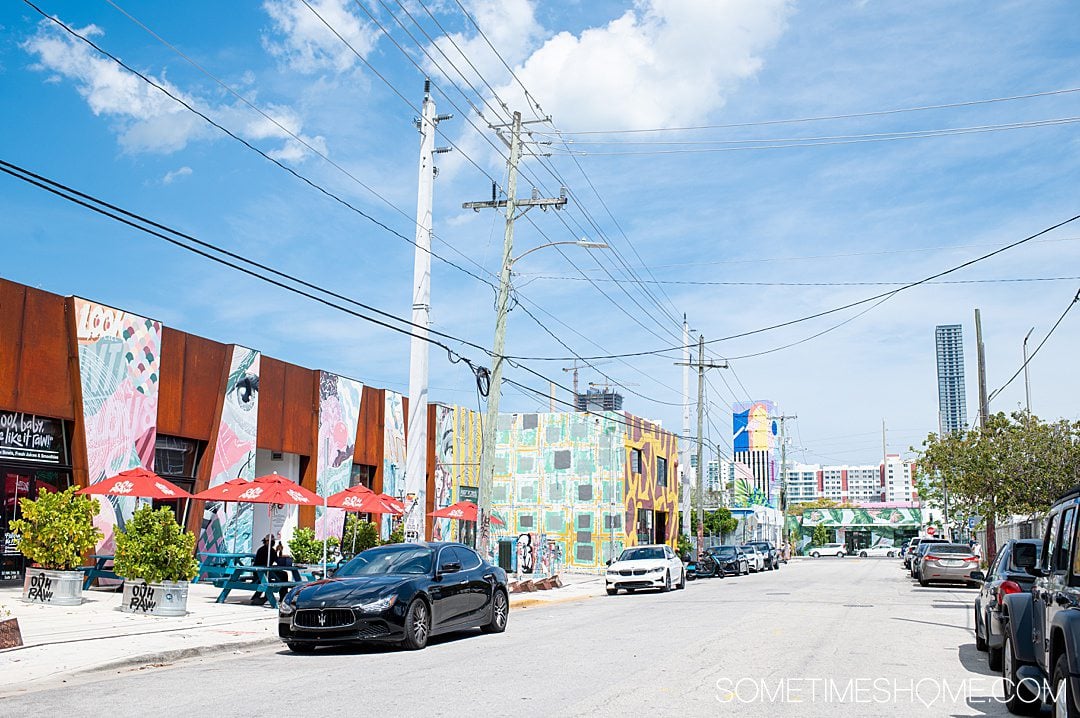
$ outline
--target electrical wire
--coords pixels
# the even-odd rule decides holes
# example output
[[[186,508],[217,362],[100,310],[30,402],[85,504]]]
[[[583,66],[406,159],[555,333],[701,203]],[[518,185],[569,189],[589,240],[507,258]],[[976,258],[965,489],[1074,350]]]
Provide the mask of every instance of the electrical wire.
[[[656,280],[657,284],[701,286],[749,286],[753,287],[772,286],[805,287],[889,286],[901,286],[912,283],[909,281],[849,281],[795,282],[773,281],[704,281],[682,280]],[[1056,276],[1052,277],[996,278],[933,281],[925,283],[943,285],[951,284],[1018,283],[1080,280],[1080,276]],[[546,275],[532,275],[531,280],[548,280],[585,281],[583,278],[565,275],[554,276]],[[618,282],[623,280],[595,278],[596,282]]]

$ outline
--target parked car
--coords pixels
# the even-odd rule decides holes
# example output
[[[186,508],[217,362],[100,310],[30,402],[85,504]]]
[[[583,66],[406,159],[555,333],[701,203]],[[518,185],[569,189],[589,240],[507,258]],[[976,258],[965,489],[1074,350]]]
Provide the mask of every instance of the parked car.
[[[744,544],[739,546],[746,556],[748,561],[750,571],[755,573],[765,570],[766,564],[766,557],[755,545],[749,544]]]
[[[432,635],[474,627],[493,633],[505,631],[509,614],[509,598],[505,571],[485,561],[470,548],[462,544],[438,542],[384,545],[361,552],[340,568],[332,578],[302,585],[289,591],[279,606],[279,636],[293,652],[308,653],[318,646],[365,642],[399,642],[407,649],[423,649]]]
[[[779,570],[781,562],[780,551],[769,542],[763,540],[761,541],[754,541],[748,542],[748,545],[753,545],[766,557],[766,570]]]
[[[911,567],[911,560],[918,546],[922,539],[919,537],[913,537],[906,545],[904,551],[901,555],[903,560],[903,566],[904,570],[910,571]]]
[[[975,598],[974,619],[977,650],[988,652],[988,662],[991,670],[1001,670],[1004,629],[1001,610],[1004,599],[1009,594],[1030,591],[1036,578],[1017,564],[1017,559],[1026,563],[1032,563],[1023,556],[1034,553],[1036,564],[1041,554],[1042,543],[1040,539],[1015,539],[1009,541],[1001,548],[984,575],[981,571],[973,572],[972,577],[981,581],[980,594]]]
[[[750,572],[750,563],[749,559],[740,547],[732,545],[722,545],[709,548],[705,551],[714,558],[722,575],[744,575]]]
[[[920,541],[916,546],[909,560],[910,570],[910,574],[913,579],[918,579],[918,563],[925,551],[933,544],[937,544],[950,543],[944,539],[926,538]]]
[[[833,556],[841,558],[847,555],[847,551],[845,545],[840,543],[828,543],[822,546],[810,548],[809,555],[814,558],[818,558],[822,556]]]
[[[608,565],[605,578],[605,584],[608,595],[615,595],[620,588],[631,594],[638,589],[655,588],[666,591],[676,588],[681,589],[685,587],[686,576],[684,564],[668,545],[646,545],[624,549],[616,561]]]
[[[1005,596],[1002,607],[1004,630],[1002,671],[1006,706],[1012,713],[1025,714],[1037,712],[1040,702],[1052,704],[1056,716],[1080,716],[1080,574],[1080,550],[1076,547],[1077,514],[1080,509],[1080,486],[1058,498],[1049,511],[1040,556],[1036,557],[1029,552],[1015,554],[1014,564],[1036,576],[1031,592],[1017,592]]]
[[[897,548],[893,546],[881,545],[863,548],[858,550],[858,556],[865,558],[868,557],[879,557],[883,556],[892,558],[897,555]]]
[[[927,548],[920,550],[921,556],[917,565],[917,578],[921,587],[926,587],[933,583],[947,582],[952,583],[962,583],[974,588],[979,584],[970,575],[979,568],[980,559],[967,544],[949,543],[921,544]]]

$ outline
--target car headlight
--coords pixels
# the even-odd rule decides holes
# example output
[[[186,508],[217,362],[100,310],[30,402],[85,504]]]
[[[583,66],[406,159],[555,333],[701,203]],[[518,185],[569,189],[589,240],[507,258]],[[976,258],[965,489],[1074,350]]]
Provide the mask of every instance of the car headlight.
[[[656,568],[648,569],[648,573],[660,573],[664,571],[664,567],[658,567]]]
[[[279,603],[279,614],[282,616],[288,616],[294,613],[296,609],[295,601],[291,602],[284,600]]]
[[[610,576],[618,575],[618,571],[613,569],[608,569],[606,573],[609,577]]]
[[[353,608],[358,611],[365,613],[380,613],[387,610],[393,606],[396,601],[396,596],[389,596],[377,600],[356,605]]]

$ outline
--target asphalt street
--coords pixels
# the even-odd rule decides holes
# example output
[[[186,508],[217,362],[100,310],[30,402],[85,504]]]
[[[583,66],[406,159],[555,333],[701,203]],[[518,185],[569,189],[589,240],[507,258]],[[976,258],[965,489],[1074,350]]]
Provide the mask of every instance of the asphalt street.
[[[493,637],[472,631],[438,638],[421,653],[373,647],[328,650],[297,656],[280,647],[84,677],[66,685],[0,701],[0,715],[84,715],[92,707],[111,716],[184,715],[216,709],[228,716],[465,715],[566,716],[669,714],[696,716],[967,716],[1008,715],[1000,702],[1000,679],[988,672],[984,655],[975,651],[972,629],[973,590],[956,587],[921,588],[907,578],[895,558],[797,560],[777,571],[742,577],[691,582],[684,591],[616,596],[512,612],[507,632]]]

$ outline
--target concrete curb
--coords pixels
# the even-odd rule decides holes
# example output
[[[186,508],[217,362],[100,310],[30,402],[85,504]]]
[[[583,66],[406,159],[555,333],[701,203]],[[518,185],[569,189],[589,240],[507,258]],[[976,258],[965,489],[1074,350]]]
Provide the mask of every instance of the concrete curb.
[[[589,593],[585,595],[569,596],[551,599],[532,598],[526,599],[516,602],[512,600],[510,605],[511,609],[523,609],[527,608],[567,603],[586,600],[593,598]]]

